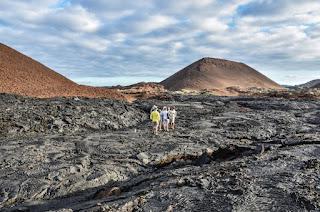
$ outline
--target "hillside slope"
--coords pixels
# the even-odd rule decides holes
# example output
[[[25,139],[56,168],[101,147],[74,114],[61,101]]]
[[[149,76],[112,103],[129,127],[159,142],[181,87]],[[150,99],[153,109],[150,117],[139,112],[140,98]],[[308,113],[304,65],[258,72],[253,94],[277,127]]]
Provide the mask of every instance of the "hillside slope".
[[[316,79],[311,81],[310,81],[306,83],[296,86],[296,87],[301,88],[319,88],[320,86],[320,79]]]
[[[271,89],[282,89],[281,86],[257,71],[250,67],[242,63],[235,62],[226,60],[209,58],[203,58],[178,72],[161,82],[161,84],[165,86],[166,89],[171,90],[191,89],[192,90],[215,89],[224,89],[228,87],[238,87],[242,89],[253,87]]]
[[[5,45],[0,43],[0,93],[11,93],[26,96],[30,96],[43,98],[59,96],[73,96],[96,97],[105,97],[119,99],[124,99],[125,97],[121,94],[113,90],[79,85],[54,71],[40,63],[25,55]]]

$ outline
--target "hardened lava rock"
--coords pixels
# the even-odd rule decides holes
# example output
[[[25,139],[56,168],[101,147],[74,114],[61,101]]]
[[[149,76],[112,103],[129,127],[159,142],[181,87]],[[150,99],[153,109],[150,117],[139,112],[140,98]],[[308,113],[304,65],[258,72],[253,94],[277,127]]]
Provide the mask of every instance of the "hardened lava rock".
[[[0,211],[7,211],[320,211],[320,122],[320,102],[316,100],[288,99],[281,99],[265,97],[217,97],[205,95],[187,96],[174,95],[167,99],[140,100],[130,104],[125,102],[102,99],[92,99],[76,98],[37,99],[6,95],[0,95]],[[175,106],[178,113],[176,131],[162,132],[157,136],[151,134],[151,125],[148,119],[150,109],[153,105],[164,106]]]

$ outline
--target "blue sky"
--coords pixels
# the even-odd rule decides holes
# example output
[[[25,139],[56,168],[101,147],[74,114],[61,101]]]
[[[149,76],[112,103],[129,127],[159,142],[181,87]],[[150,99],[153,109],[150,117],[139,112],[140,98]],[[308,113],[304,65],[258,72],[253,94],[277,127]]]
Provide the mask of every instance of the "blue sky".
[[[0,0],[0,41],[30,56],[62,74],[81,84],[96,85],[100,86],[121,84],[125,85],[141,81],[160,81],[193,62],[203,57],[211,57],[228,59],[246,63],[281,84],[299,84],[320,77],[320,0],[179,0],[28,0]]]

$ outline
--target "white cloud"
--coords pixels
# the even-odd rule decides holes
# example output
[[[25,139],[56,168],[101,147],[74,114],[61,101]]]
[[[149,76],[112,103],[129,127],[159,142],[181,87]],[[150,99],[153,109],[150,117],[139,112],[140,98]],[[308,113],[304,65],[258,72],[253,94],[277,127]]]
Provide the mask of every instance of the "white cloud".
[[[114,43],[124,43],[122,42],[126,41],[127,37],[127,34],[123,33],[118,33],[111,35],[111,38]]]
[[[108,39],[102,38],[98,36],[92,35],[88,35],[80,33],[68,32],[66,32],[61,35],[64,39],[67,39],[69,44],[71,44],[75,45],[99,52],[103,52],[107,50],[111,43]]]
[[[66,28],[75,31],[92,33],[97,31],[101,26],[102,25],[98,18],[93,14],[88,12],[86,9],[81,6],[77,5],[75,6],[51,11],[51,13],[45,18],[44,22],[48,21],[54,25],[55,25],[64,29]]]
[[[127,17],[132,15],[136,12],[133,10],[126,10],[122,11],[116,11],[112,12],[114,11],[104,13],[102,16],[103,17],[110,21],[115,21],[115,20]]]
[[[184,47],[184,44],[181,42],[175,42],[171,44],[171,47],[172,55],[175,56],[177,55],[178,51]]]
[[[228,26],[224,23],[216,18],[206,18],[202,20],[198,20],[197,23],[200,27],[202,29],[209,32],[223,32],[228,29]]]
[[[83,40],[80,42],[79,43],[80,45],[85,47],[99,52],[103,52],[106,51],[110,42],[107,40],[96,38],[98,39]]]
[[[230,0],[226,1],[214,0],[134,0],[73,0],[68,4],[61,6],[58,0],[11,0],[9,1],[0,1],[0,40],[15,47],[68,76],[84,78],[91,69],[90,80],[95,81],[101,76],[123,75],[127,77],[133,77],[134,73],[139,73],[144,76],[153,75],[165,77],[197,59],[204,56],[219,57],[245,62],[268,74],[277,80],[288,82],[292,78],[283,76],[299,76],[295,71],[307,75],[319,73],[320,67],[320,2],[316,0],[261,0],[257,1],[249,0]],[[123,79],[114,77],[115,81]]]
[[[155,15],[151,16],[146,18],[148,19],[140,21],[137,23],[135,25],[136,30],[140,33],[147,33],[167,27],[173,25],[177,23],[177,21],[176,19],[169,16],[161,15]]]
[[[33,1],[30,3],[26,1],[0,1],[0,20],[4,20],[9,23],[17,25],[30,25],[35,23],[45,15],[49,12],[48,6],[58,1],[52,0],[48,0],[50,1]]]
[[[176,0],[174,1],[167,2],[165,3],[169,5],[169,7],[180,10],[185,10],[190,8],[194,9],[195,8],[201,8],[206,7],[215,2],[215,0],[200,0],[202,1],[196,0]]]

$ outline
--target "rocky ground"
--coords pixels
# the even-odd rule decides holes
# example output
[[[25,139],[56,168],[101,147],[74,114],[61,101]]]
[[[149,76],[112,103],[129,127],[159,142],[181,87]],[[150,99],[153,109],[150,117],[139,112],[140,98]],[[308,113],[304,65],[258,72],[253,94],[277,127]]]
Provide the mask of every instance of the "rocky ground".
[[[173,96],[169,98],[138,101],[131,104],[123,102],[100,99],[60,99],[41,100],[0,94],[0,210],[7,211],[320,211],[320,100],[294,100],[270,98],[242,97],[184,96]],[[175,132],[161,133],[158,137],[150,133],[150,124],[147,119],[150,108],[153,104],[161,105],[175,105],[178,110],[177,128]]]

